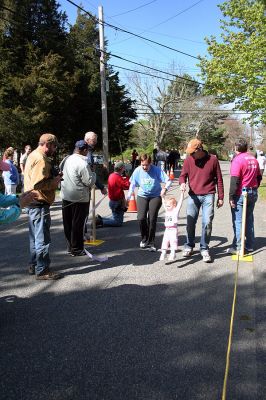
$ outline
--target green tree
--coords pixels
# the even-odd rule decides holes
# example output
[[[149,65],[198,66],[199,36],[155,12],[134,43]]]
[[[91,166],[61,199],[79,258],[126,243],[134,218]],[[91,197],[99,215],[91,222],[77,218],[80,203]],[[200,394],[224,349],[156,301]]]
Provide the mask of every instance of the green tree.
[[[202,70],[202,75],[206,82],[205,89],[205,93],[213,94],[217,95],[222,102],[235,102],[236,108],[243,111],[252,113],[255,123],[266,122],[266,111],[265,107],[266,89],[265,51],[266,47],[266,28],[265,1],[257,0],[229,0],[219,6],[225,19],[221,21],[221,28],[223,32],[221,36],[222,42],[218,42],[214,36],[206,39],[208,46],[208,50],[210,57],[205,57],[201,58],[200,66]]]
[[[66,64],[66,32],[64,31],[65,15],[58,11],[58,4],[53,0],[5,0],[1,3],[0,12],[3,18],[0,33],[0,80],[1,84],[0,95],[0,135],[2,146],[13,145],[22,147],[25,142],[35,144],[40,132],[44,130],[51,130],[60,136],[60,132],[66,132],[62,128],[68,119],[68,115],[64,113],[72,93],[72,79],[67,70]]]

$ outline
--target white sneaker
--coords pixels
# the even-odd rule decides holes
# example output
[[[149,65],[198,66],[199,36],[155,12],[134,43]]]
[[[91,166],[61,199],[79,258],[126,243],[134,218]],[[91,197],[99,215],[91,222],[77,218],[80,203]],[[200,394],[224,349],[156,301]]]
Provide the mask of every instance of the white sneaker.
[[[166,252],[164,251],[163,250],[159,259],[159,261],[164,261],[166,257]]]
[[[168,261],[174,261],[176,258],[176,253],[175,252],[173,253],[171,252],[168,258]]]
[[[185,246],[183,249],[182,253],[183,257],[188,257],[192,255],[193,253],[193,249],[188,246]]]
[[[153,245],[155,244],[148,244],[147,247],[148,251],[152,252],[156,252],[157,250],[155,246]]]
[[[201,251],[201,255],[202,257],[204,262],[208,263],[212,261],[211,258],[211,257],[208,250],[203,250]]]
[[[232,247],[231,247],[227,249],[226,252],[228,254],[233,255],[237,255],[239,253],[238,250]]]
[[[139,247],[142,248],[146,248],[147,246],[146,241],[141,241]]]

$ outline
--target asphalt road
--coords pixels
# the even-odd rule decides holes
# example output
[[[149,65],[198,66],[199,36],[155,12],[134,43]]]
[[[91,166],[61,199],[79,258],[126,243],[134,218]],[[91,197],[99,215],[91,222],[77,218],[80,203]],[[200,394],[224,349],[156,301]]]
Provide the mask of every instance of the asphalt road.
[[[95,255],[108,256],[108,261],[100,263],[85,257],[72,258],[67,255],[62,227],[61,206],[59,200],[52,208],[52,269],[64,272],[65,276],[62,280],[53,282],[39,282],[27,274],[28,255],[27,217],[23,215],[15,224],[0,228],[0,273],[1,277],[0,314],[0,372],[0,400],[70,400],[212,400],[221,399],[224,379],[230,322],[237,262],[224,252],[232,240],[231,216],[227,200],[223,208],[216,210],[211,247],[214,263],[204,264],[198,251],[189,259],[183,259],[180,251],[176,261],[168,265],[159,261],[160,252],[153,253],[139,249],[139,235],[136,214],[127,214],[122,228],[104,228],[97,230],[97,238],[105,241],[98,247],[86,247]],[[226,396],[227,400],[265,400],[266,364],[265,280],[266,276],[265,255],[265,203],[258,201],[255,212],[257,244],[252,263],[240,262],[231,352]],[[180,225],[180,249],[185,239],[185,201],[181,212]],[[157,246],[161,243],[163,232],[163,210],[161,210],[158,223]],[[98,213],[104,216],[109,214],[107,198],[99,206]],[[228,163],[221,163],[224,176],[225,186],[228,194]],[[176,182],[172,193],[177,194],[178,190]],[[201,231],[199,220],[197,235]],[[97,200],[102,196],[97,192]]]

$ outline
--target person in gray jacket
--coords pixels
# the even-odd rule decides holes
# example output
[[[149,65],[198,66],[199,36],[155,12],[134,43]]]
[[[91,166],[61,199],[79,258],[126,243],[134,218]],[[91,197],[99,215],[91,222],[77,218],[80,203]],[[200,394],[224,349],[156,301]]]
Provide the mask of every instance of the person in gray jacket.
[[[61,184],[62,209],[64,232],[68,247],[68,254],[75,256],[80,256],[85,255],[83,239],[84,235],[84,226],[89,210],[90,193],[91,187],[95,184],[96,178],[95,173],[91,171],[87,161],[87,155],[89,148],[87,143],[83,140],[78,140],[75,145],[74,153],[63,160],[60,165],[60,170],[62,170],[64,178]]]

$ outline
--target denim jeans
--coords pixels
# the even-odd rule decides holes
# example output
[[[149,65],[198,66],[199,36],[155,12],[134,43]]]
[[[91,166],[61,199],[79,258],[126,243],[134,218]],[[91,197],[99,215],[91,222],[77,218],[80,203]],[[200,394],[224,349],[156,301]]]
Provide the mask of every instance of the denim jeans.
[[[51,223],[50,212],[50,205],[44,205],[42,206],[29,208],[27,209],[29,218],[29,229],[30,251],[30,264],[35,266],[35,270],[36,276],[48,270],[50,265],[49,248],[51,240],[50,237],[50,227]]]
[[[122,204],[120,200],[116,201],[110,200],[109,202],[109,206],[112,212],[112,217],[110,218],[102,218],[103,226],[109,226],[118,227],[122,226],[123,222],[124,214],[124,209],[122,208]]]
[[[247,202],[246,219],[245,242],[245,248],[250,250],[254,248],[255,241],[254,224],[254,215],[253,215],[255,204],[258,198],[257,189],[247,189]],[[232,247],[240,251],[241,245],[241,230],[242,222],[243,202],[244,198],[242,194],[234,197],[234,201],[236,206],[235,208],[231,208],[233,229],[234,233],[234,239],[233,237]]]
[[[196,224],[198,219],[200,208],[202,209],[202,229],[200,245],[200,250],[205,250],[209,249],[209,244],[211,236],[212,230],[212,223],[214,216],[214,206],[215,194],[209,194],[205,195],[189,195],[187,205],[187,240],[186,245],[190,247],[190,248],[194,248],[195,244],[195,234]]]

